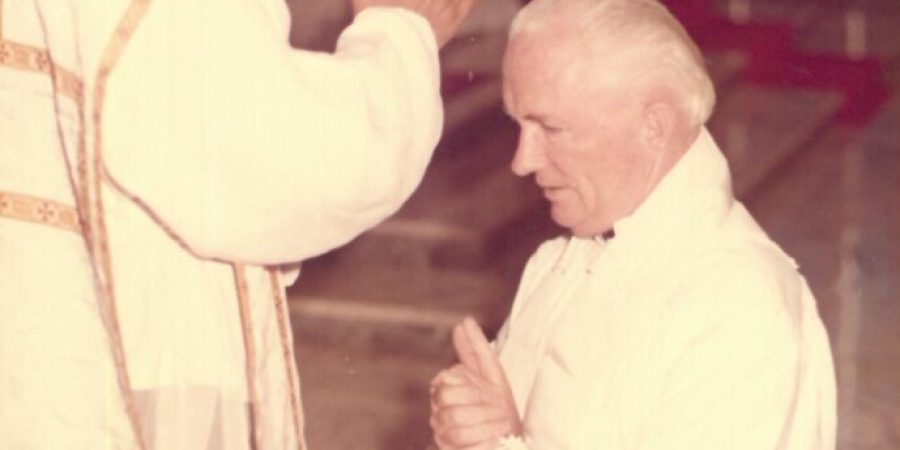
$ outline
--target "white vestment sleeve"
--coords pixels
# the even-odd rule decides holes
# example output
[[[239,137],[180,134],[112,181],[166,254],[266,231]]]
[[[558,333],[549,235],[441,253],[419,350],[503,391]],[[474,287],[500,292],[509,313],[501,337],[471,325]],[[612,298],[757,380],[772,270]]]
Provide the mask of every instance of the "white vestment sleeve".
[[[424,18],[401,9],[371,8],[362,12],[340,38],[335,55],[290,49],[285,33],[259,0],[196,0],[188,2],[160,0],[153,3],[110,77],[104,116],[104,164],[114,185],[138,201],[191,250],[204,257],[264,264],[297,261],[338,247],[394,212],[419,184],[442,128],[437,49],[433,34]]]

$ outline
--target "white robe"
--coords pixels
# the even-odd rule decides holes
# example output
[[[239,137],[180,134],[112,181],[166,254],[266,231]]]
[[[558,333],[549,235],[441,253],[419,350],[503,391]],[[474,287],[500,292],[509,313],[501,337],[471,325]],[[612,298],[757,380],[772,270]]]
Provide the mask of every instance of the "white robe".
[[[283,0],[0,0],[0,449],[249,449],[282,449],[302,447],[302,415],[283,287],[297,272],[279,268],[337,247],[395,211],[419,183],[442,128],[437,49],[425,19],[404,10],[375,8],[364,11],[342,35],[335,55],[297,51],[287,46],[289,19]]]
[[[514,306],[498,340],[501,361],[508,375],[523,422],[528,447],[535,450],[678,450],[824,450],[835,448],[835,383],[829,343],[812,295],[792,260],[765,235],[740,203],[733,199],[726,161],[705,129],[697,141],[634,214],[616,223],[612,240],[556,239],[541,246],[528,264]]]

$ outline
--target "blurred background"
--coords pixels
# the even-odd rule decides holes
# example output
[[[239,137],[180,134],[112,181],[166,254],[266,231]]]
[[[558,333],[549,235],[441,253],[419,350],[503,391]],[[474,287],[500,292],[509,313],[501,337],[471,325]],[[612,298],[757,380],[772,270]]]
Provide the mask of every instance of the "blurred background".
[[[717,88],[718,105],[708,126],[731,162],[736,192],[767,231],[799,262],[810,282],[830,336],[839,384],[839,450],[900,450],[900,160],[900,0],[668,0],[668,5],[702,48]],[[501,112],[499,67],[507,26],[522,0],[484,0],[457,38],[441,52],[446,121],[444,136],[422,186],[398,214],[341,249],[308,262],[290,297],[311,449],[420,450],[429,444],[427,383],[438,370],[454,362],[448,330],[465,314],[474,315],[489,333],[495,333],[508,310],[524,263],[539,242],[560,233],[548,219],[546,206],[530,179],[516,179],[508,170],[518,130]],[[333,50],[338,34],[352,20],[349,3],[342,0],[287,0],[294,18],[291,39],[294,46],[323,52]]]

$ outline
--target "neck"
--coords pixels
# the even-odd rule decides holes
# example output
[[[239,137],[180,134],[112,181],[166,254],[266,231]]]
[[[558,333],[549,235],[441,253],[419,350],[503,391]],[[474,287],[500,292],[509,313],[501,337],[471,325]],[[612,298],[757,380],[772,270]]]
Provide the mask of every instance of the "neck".
[[[673,129],[666,143],[666,148],[662,151],[663,155],[658,163],[659,167],[653,177],[653,183],[654,187],[681,159],[684,155],[697,140],[701,130],[700,126],[689,125],[685,123],[682,123]]]

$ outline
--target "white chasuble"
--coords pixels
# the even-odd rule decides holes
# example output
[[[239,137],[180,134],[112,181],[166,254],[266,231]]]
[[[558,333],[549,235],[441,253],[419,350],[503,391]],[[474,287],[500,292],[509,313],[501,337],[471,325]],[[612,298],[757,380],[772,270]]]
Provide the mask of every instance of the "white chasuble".
[[[395,211],[419,183],[442,127],[437,51],[432,32],[424,18],[403,10],[376,8],[365,10],[342,35],[334,55],[299,51],[288,46],[289,16],[281,0],[0,0],[0,400],[0,449],[278,450],[304,448],[303,415],[284,287],[296,274],[296,263],[339,246]]]

